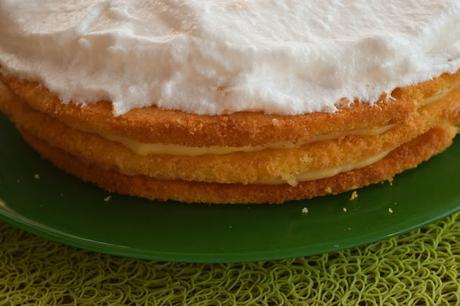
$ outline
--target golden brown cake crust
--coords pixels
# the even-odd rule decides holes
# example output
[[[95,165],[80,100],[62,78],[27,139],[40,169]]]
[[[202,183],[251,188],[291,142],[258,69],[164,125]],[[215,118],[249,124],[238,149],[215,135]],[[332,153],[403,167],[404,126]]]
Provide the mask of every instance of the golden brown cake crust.
[[[316,113],[299,116],[275,116],[256,113],[242,113],[220,116],[200,116],[158,109],[153,107],[134,110],[121,117],[113,117],[109,102],[100,102],[83,107],[62,103],[46,89],[36,83],[15,79],[4,75],[0,77],[13,93],[0,101],[0,109],[10,117],[30,144],[59,167],[111,191],[154,199],[165,200],[169,199],[188,202],[225,203],[274,203],[338,193],[392,178],[395,174],[413,167],[449,146],[457,130],[456,126],[460,121],[460,71],[452,75],[445,74],[432,81],[393,91],[394,101],[382,100],[374,106],[357,103],[332,114]],[[121,136],[147,142],[196,146],[214,145],[231,146],[262,145],[268,143],[305,141],[311,137],[390,125],[390,129],[379,135],[351,135],[307,144],[300,147],[214,155],[187,156],[154,154],[141,157],[120,143],[104,138],[101,134]],[[341,170],[323,179],[302,179],[298,185],[294,175],[310,171],[328,169],[337,165]],[[380,156],[369,166],[340,167],[367,159],[375,155]]]
[[[414,167],[450,146],[457,130],[453,126],[444,128],[435,128],[393,151],[386,158],[367,167],[343,173],[330,178],[300,183],[296,186],[284,185],[252,185],[230,184],[206,183],[179,181],[158,180],[142,176],[127,176],[111,170],[104,169],[95,164],[78,159],[60,149],[54,148],[24,131],[21,131],[26,141],[44,157],[52,161],[56,166],[112,192],[158,200],[175,200],[185,202],[223,203],[232,204],[259,203],[281,203],[289,200],[306,199],[329,194],[336,194],[390,179],[395,175],[403,171]]]
[[[64,104],[53,94],[38,83],[19,79],[0,73],[0,79],[10,88],[13,93],[21,98],[36,110],[54,117],[76,128],[102,134],[109,133],[138,140],[147,143],[177,144],[191,146],[236,146],[259,145],[283,141],[294,143],[320,135],[376,127],[380,127],[403,122],[425,97],[433,94],[438,90],[460,82],[460,71],[452,75],[445,74],[431,81],[393,91],[391,100],[383,98],[374,106],[356,102],[349,107],[343,106],[337,113],[314,113],[296,116],[267,115],[247,112],[216,116],[205,116],[189,114],[183,112],[166,110],[151,107],[133,110],[122,116],[116,117],[112,115],[112,110],[110,102],[97,102],[82,107],[72,103]]]
[[[18,127],[43,140],[49,144],[82,159],[86,159],[126,174],[136,174],[163,179],[223,183],[260,184],[287,182],[296,184],[299,173],[309,173],[342,167],[352,164],[359,164],[366,160],[390,151],[413,139],[434,127],[453,125],[444,115],[444,110],[460,109],[460,90],[451,93],[441,100],[421,108],[411,114],[406,120],[383,134],[368,136],[349,136],[336,139],[312,143],[299,148],[285,149],[272,149],[246,153],[242,152],[222,155],[187,156],[154,154],[145,156],[139,155],[119,143],[105,139],[100,136],[71,128],[51,116],[33,110],[28,104],[13,96],[9,99],[0,99],[0,107],[15,123]]]

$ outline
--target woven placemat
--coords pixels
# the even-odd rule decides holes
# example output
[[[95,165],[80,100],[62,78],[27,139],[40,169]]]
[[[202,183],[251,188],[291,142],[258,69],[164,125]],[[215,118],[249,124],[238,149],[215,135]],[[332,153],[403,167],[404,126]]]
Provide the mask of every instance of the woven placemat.
[[[183,264],[145,261],[94,253],[69,247],[34,236],[0,222],[0,305],[93,305],[97,304],[214,305],[252,304],[365,305],[460,305],[460,212],[446,219],[407,234],[369,245],[329,254],[286,260],[238,264]]]

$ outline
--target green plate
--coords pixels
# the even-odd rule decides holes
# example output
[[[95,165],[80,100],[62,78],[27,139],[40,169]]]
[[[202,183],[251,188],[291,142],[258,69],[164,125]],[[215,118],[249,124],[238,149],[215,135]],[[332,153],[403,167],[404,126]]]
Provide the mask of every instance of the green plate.
[[[173,202],[153,202],[137,198],[109,194],[104,191],[62,172],[43,159],[23,142],[13,126],[4,116],[0,116],[0,219],[43,237],[85,249],[117,255],[159,260],[191,262],[233,262],[276,259],[309,255],[334,251],[379,240],[416,228],[457,211],[460,207],[460,139],[445,153],[415,169],[397,177],[391,187],[388,182],[360,190],[358,199],[351,201],[350,194],[320,198],[313,200],[292,202],[281,206],[224,206],[190,205]],[[308,207],[307,214],[301,211]]]

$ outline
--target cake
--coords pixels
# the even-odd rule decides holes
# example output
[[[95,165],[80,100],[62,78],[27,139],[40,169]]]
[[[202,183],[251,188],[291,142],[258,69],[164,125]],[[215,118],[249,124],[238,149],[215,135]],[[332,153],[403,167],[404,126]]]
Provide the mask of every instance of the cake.
[[[457,133],[460,122],[460,33],[456,24],[460,17],[460,3],[448,0],[434,1],[271,1],[105,1],[47,0],[34,2],[4,1],[0,7],[0,110],[14,122],[25,140],[44,157],[62,169],[109,191],[152,199],[204,203],[276,203],[340,193],[391,179],[397,174],[416,166],[449,147]]]

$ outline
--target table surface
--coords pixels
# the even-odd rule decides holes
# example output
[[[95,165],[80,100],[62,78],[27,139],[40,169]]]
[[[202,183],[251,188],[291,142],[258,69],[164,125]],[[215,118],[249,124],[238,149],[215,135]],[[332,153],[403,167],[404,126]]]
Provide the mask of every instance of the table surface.
[[[49,241],[14,228],[0,222],[0,305],[107,304],[141,304],[174,305],[188,303],[195,305],[221,304],[281,304],[288,302],[299,302],[311,305],[354,305],[361,302],[365,305],[397,304],[402,305],[460,305],[460,212],[448,218],[407,234],[365,246],[334,253],[286,260],[237,264],[185,264],[147,261],[113,256],[84,251]]]

